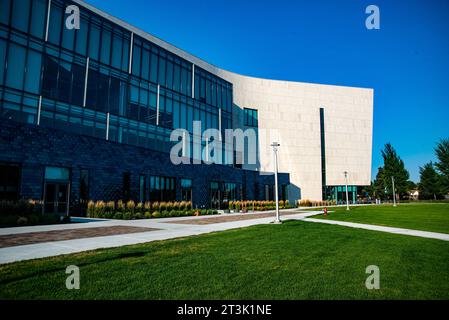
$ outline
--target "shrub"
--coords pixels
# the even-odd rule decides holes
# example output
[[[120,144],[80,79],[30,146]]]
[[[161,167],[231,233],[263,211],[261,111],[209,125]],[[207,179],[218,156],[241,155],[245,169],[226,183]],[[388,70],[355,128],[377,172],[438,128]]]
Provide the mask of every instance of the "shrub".
[[[115,212],[115,202],[113,201],[109,201],[108,203],[107,201],[105,208],[105,212],[108,213],[107,216],[110,216],[110,214]]]
[[[123,218],[123,213],[121,212],[116,212],[114,215],[114,219],[122,220]]]
[[[127,211],[133,215],[136,207],[135,202],[133,200],[129,200],[126,205],[126,207]]]
[[[141,212],[137,212],[135,215],[135,219],[142,219],[143,217],[142,213]]]
[[[122,200],[119,200],[117,203],[117,211],[121,213],[123,213],[125,210],[125,205]]]
[[[169,212],[169,216],[171,217],[175,217],[179,216],[179,215],[178,211],[172,210],[170,211]]]
[[[167,217],[171,217],[169,215],[169,212],[166,210],[162,210],[164,211],[161,211],[161,217],[165,217],[163,218]]]
[[[213,210],[212,213],[213,215],[217,215],[218,213],[218,211],[217,210]]]
[[[90,200],[87,205],[87,216],[90,217],[94,217],[95,215],[95,205],[94,201]]]
[[[17,218],[16,224],[19,226],[23,226],[28,225],[29,222],[27,217],[21,216]]]
[[[136,206],[135,211],[136,213],[140,213],[144,212],[143,209],[144,211],[144,206],[142,202],[139,202]]]
[[[104,217],[106,219],[112,219],[114,216],[114,212],[105,212]]]
[[[147,211],[146,210],[144,217],[146,218],[144,219],[148,219],[152,218],[151,212]]]
[[[234,210],[234,202],[233,201],[229,201],[228,204],[229,211],[230,210]]]
[[[157,202],[153,202],[152,205],[152,210],[154,211],[158,211],[160,210],[159,206],[159,202],[155,201]]]
[[[145,213],[151,211],[151,204],[148,200],[144,205]]]
[[[152,213],[152,217],[155,218],[160,218],[161,216],[160,212],[158,211],[156,211]]]

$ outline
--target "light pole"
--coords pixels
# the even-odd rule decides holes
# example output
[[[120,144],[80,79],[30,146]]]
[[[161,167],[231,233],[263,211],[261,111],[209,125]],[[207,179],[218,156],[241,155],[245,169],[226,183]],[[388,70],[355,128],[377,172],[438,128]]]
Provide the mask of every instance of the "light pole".
[[[283,222],[280,219],[279,208],[278,189],[278,170],[277,155],[277,151],[280,144],[276,142],[274,142],[270,145],[273,147],[274,155],[274,164],[275,168],[274,172],[275,178],[275,195],[276,213],[276,217],[274,222],[272,223],[279,224]]]
[[[391,176],[392,181],[392,185],[393,201],[393,206],[395,207],[397,206],[396,203],[395,186],[394,181],[394,176]]]
[[[345,178],[346,192],[346,209],[347,211],[351,210],[349,208],[348,191],[348,182],[347,178],[348,172],[346,171],[344,171]]]

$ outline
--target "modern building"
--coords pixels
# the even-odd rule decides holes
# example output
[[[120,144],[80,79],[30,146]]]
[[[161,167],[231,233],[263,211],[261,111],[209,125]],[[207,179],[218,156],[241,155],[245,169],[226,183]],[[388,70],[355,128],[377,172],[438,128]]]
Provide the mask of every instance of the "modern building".
[[[341,188],[346,184],[343,172],[347,170],[352,200],[356,198],[357,186],[369,185],[371,175],[373,90],[252,78],[235,74],[218,68],[79,0],[1,0],[0,8],[0,199],[43,199],[46,211],[63,213],[83,207],[87,200],[122,200],[153,201],[192,200],[195,207],[225,207],[229,200],[261,200],[274,198],[273,153],[269,144],[279,141],[279,193],[282,200],[342,198]],[[220,157],[223,163],[207,164],[174,164],[170,158],[170,151],[176,142],[169,141],[173,129],[182,128],[191,136],[194,121],[201,121],[202,130],[216,128],[224,137],[227,129],[250,129],[256,131],[256,163],[238,162],[248,157],[248,144],[243,152],[225,140],[226,149]],[[181,155],[208,162],[209,140],[204,139],[195,145],[195,138],[188,148],[194,151]],[[73,29],[67,27],[67,20],[74,11],[72,5],[80,10],[80,26]]]

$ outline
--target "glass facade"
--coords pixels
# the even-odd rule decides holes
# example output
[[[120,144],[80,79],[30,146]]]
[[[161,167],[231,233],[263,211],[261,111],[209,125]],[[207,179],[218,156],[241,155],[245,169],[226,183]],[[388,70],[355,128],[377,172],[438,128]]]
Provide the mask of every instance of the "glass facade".
[[[202,131],[211,128],[219,129],[219,117],[223,134],[225,129],[232,128],[232,84],[206,71],[182,58],[80,6],[80,28],[71,30],[65,27],[66,17],[65,8],[73,2],[61,0],[52,0],[50,9],[48,0],[2,0],[0,6],[0,113],[3,118],[67,131],[120,143],[129,144],[168,153],[172,145],[169,138],[173,128],[183,128],[193,133],[193,121],[202,121]]]
[[[326,186],[325,189],[323,200],[334,200],[339,204],[346,202],[346,186]],[[357,201],[358,197],[358,188],[360,187],[354,186],[348,186],[348,198],[350,203],[354,203]]]

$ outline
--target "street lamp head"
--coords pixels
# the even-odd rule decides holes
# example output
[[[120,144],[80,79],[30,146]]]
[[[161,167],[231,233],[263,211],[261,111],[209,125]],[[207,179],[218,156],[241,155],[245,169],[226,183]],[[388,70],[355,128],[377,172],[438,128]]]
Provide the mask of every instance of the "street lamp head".
[[[270,145],[273,147],[278,147],[281,145],[277,142],[274,142]]]
[[[344,173],[345,177],[347,177],[348,173],[347,171],[342,172]]]

